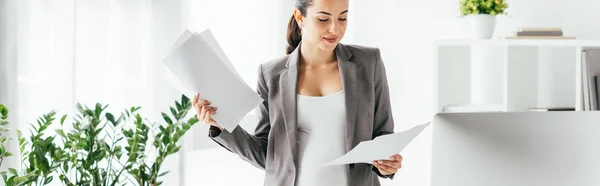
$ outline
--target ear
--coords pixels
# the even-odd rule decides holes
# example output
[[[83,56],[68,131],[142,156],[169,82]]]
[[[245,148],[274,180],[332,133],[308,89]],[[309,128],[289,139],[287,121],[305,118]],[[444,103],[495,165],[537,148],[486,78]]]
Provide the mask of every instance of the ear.
[[[303,18],[301,11],[298,9],[294,9],[294,10],[293,14],[299,27],[302,28],[303,22],[304,21]]]

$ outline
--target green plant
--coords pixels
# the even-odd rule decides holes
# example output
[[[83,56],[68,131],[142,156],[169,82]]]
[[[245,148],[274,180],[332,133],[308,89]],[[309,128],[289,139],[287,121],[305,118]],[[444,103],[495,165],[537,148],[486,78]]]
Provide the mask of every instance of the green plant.
[[[476,14],[488,14],[493,16],[497,15],[506,14],[505,10],[509,7],[505,0],[461,0],[459,2],[460,4],[459,8],[461,12],[461,15],[464,16]]]
[[[61,138],[64,145],[65,158],[61,159],[64,162],[60,168],[60,179],[63,184],[68,186],[83,185],[92,185],[96,186],[105,185],[115,185],[122,181],[121,174],[113,165],[121,156],[121,147],[118,145],[122,138],[116,138],[117,134],[116,128],[121,125],[123,118],[119,119],[117,123],[111,113],[104,113],[108,106],[104,106],[98,103],[94,107],[90,108],[77,103],[77,116],[72,125],[73,129],[65,134],[63,126],[63,122],[61,122],[61,129],[55,130]],[[110,141],[106,141],[107,137]]]
[[[6,147],[5,148],[5,143],[9,140],[7,135],[5,133],[9,130],[5,127],[9,124],[8,117],[8,110],[6,106],[2,104],[0,104],[0,166],[1,166],[4,159],[5,158],[12,156],[12,153],[8,151]]]
[[[191,127],[199,121],[196,117],[185,119],[187,114],[192,107],[190,99],[182,95],[180,102],[175,100],[175,107],[170,108],[171,116],[162,112],[162,117],[166,123],[162,124],[152,124],[139,113],[140,107],[132,107],[126,110],[117,118],[111,113],[105,112],[107,107],[97,103],[92,109],[77,103],[77,114],[72,123],[72,129],[66,131],[64,126],[67,116],[62,116],[55,136],[49,136],[44,134],[47,128],[54,125],[56,112],[53,111],[40,117],[37,121],[37,125],[32,127],[29,140],[22,136],[21,132],[17,130],[22,161],[21,171],[11,168],[6,172],[0,173],[6,186],[29,185],[45,185],[58,178],[63,185],[70,186],[107,186],[124,185],[128,183],[141,186],[153,186],[163,184],[158,178],[165,175],[169,172],[161,170],[161,166],[167,157],[178,152],[181,147],[178,142]],[[0,124],[5,123],[8,110],[0,106]],[[127,155],[123,157],[123,148]]]
[[[29,140],[22,136],[21,131],[17,130],[21,156],[22,160],[21,173],[13,168],[9,168],[10,178],[5,171],[2,175],[6,186],[21,185],[45,185],[52,182],[56,168],[62,163],[56,159],[61,159],[64,152],[54,144],[54,136],[48,136],[44,135],[45,130],[52,124],[55,119],[56,112],[52,111],[47,114],[45,114],[37,120],[37,126],[32,125],[33,130],[29,129],[31,134]]]
[[[191,102],[186,96],[181,96],[181,102],[175,102],[175,108],[171,107],[170,109],[172,117],[163,112],[162,116],[166,123],[161,125],[154,125],[151,131],[155,133],[152,144],[155,149],[156,156],[153,161],[147,161],[147,157],[144,152],[146,152],[146,145],[149,138],[147,133],[151,130],[148,125],[143,123],[140,116],[136,114],[135,129],[123,130],[123,133],[126,137],[128,144],[125,148],[129,157],[127,161],[126,168],[131,176],[133,176],[139,186],[153,186],[160,185],[164,182],[158,180],[158,178],[169,173],[167,172],[161,172],[161,167],[165,159],[170,155],[177,153],[181,147],[178,142],[191,127],[199,121],[195,116],[186,120],[185,118],[188,112],[192,107]]]

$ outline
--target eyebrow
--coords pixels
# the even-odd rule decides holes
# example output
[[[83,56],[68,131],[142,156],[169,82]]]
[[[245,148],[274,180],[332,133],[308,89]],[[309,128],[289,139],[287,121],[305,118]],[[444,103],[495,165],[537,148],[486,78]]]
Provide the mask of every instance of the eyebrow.
[[[323,11],[321,11],[317,13],[328,15],[332,16],[330,15],[332,14],[324,11]],[[340,15],[343,14],[347,13],[348,11],[349,10],[344,10],[346,11],[341,12]]]

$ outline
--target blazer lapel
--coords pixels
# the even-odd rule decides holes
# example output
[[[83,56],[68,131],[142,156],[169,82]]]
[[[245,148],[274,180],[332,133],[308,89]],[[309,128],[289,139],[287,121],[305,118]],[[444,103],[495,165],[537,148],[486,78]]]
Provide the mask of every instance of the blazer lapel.
[[[352,55],[346,47],[342,44],[337,44],[339,45],[335,49],[341,76],[343,86],[345,94],[346,123],[345,127],[346,147],[346,152],[350,151],[353,146],[354,133],[355,127],[355,123],[357,108],[358,100],[357,72],[357,68],[355,63],[350,61]]]
[[[281,72],[279,85],[280,85],[282,93],[282,98],[281,105],[283,109],[283,116],[285,129],[286,131],[290,155],[293,159],[295,167],[297,160],[297,86],[298,70],[297,66],[299,58],[299,45],[294,52],[289,55],[287,65],[286,63],[287,71]]]

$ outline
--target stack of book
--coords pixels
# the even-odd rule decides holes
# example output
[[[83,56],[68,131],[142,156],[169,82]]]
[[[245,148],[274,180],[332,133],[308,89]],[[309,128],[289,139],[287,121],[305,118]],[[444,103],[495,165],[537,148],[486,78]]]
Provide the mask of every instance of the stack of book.
[[[569,36],[564,36],[561,28],[519,28],[514,34],[514,36],[511,36],[505,38],[507,39],[575,39],[575,37]]]
[[[582,63],[581,68],[582,66],[582,97],[583,109],[584,111],[593,110],[600,110],[600,54],[600,49],[592,48],[584,48],[582,51],[582,58],[581,56]]]
[[[527,110],[532,111],[536,111],[540,112],[547,111],[575,111],[577,110],[573,107],[544,107],[540,108],[530,108]]]

